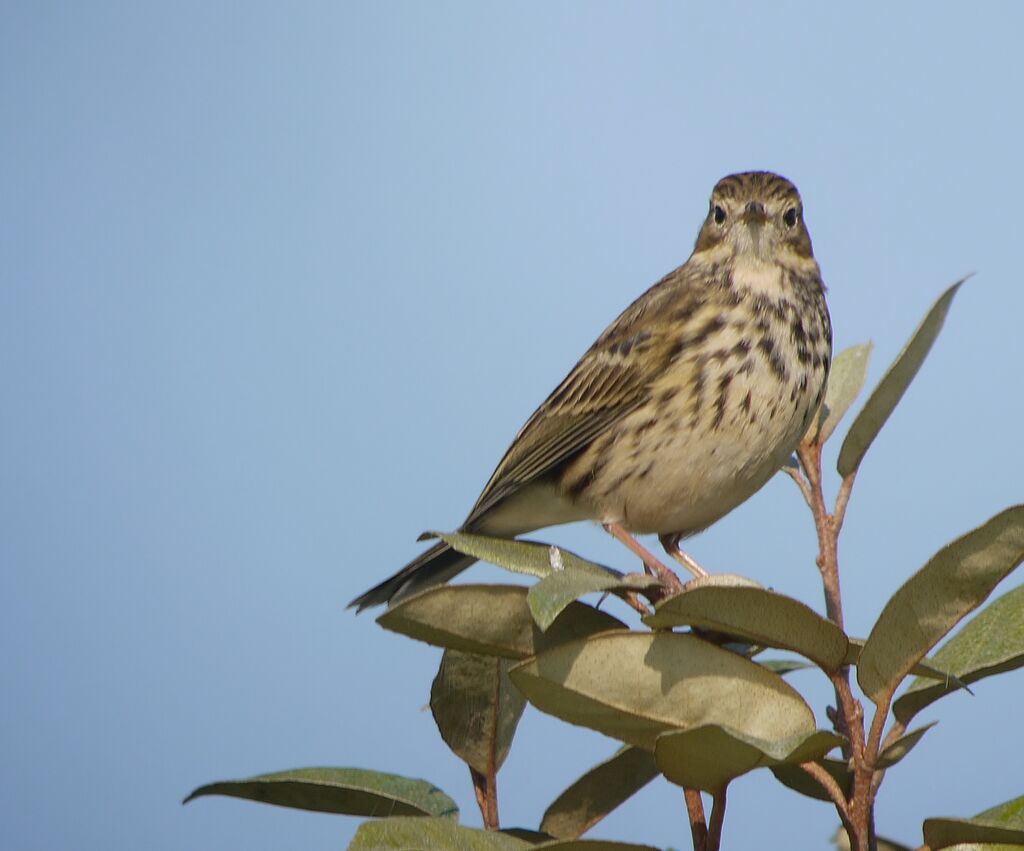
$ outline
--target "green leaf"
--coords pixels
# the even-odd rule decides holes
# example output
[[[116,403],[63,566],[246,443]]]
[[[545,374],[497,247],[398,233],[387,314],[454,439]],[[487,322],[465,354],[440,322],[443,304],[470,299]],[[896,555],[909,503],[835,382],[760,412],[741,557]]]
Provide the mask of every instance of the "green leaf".
[[[767,660],[758,658],[757,663],[776,674],[781,675],[801,670],[813,668],[814,666],[809,663],[797,660],[783,659],[775,659]]]
[[[894,716],[906,725],[916,714],[936,700],[959,689],[958,683],[969,684],[989,676],[1018,668],[1024,665],[1024,586],[1019,586],[993,601],[968,623],[935,654],[933,662],[951,671],[956,676],[950,681],[934,683],[919,677],[893,705]]]
[[[473,769],[485,775],[498,771],[507,756],[517,725],[525,707],[525,699],[512,685],[508,675],[510,660],[447,649],[444,653],[438,671],[432,685],[430,707],[441,736],[450,749]]]
[[[581,573],[589,573],[598,577],[611,575],[620,578],[624,574],[611,568],[584,559],[569,551],[540,542],[525,541],[458,532],[448,533],[432,532],[432,536],[442,539],[457,551],[514,572],[542,578],[560,569]],[[552,558],[556,558],[561,565],[557,568],[552,566]],[[553,551],[557,549],[557,557]]]
[[[924,821],[924,840],[932,851],[965,843],[1005,843],[1013,845],[1024,845],[1024,795],[987,810],[970,819],[931,818]]]
[[[571,569],[563,569],[542,579],[528,590],[527,600],[534,619],[542,631],[546,630],[563,611],[579,597],[592,592],[607,592],[621,590],[641,591],[658,585],[660,581],[654,577],[636,574],[619,577],[612,574],[596,575],[590,571],[575,571]]]
[[[454,801],[429,782],[360,768],[303,768],[261,775],[241,780],[224,781],[198,787],[182,803],[207,795],[223,795],[311,811],[371,817],[420,816],[457,817],[458,808]]]
[[[996,805],[975,815],[972,820],[976,820],[984,823],[1019,829],[1024,829],[1024,795]]]
[[[913,850],[909,847],[881,837],[876,837],[877,851],[911,851]],[[837,851],[851,851],[851,843],[848,835],[844,828],[840,827],[833,839],[834,844],[836,845]]]
[[[845,349],[836,356],[831,367],[824,401],[805,440],[822,444],[826,442],[859,394],[864,384],[873,343],[868,342]]]
[[[872,394],[854,421],[841,447],[837,464],[838,473],[844,478],[857,470],[867,450],[886,422],[914,378],[932,346],[943,324],[954,296],[966,277],[948,288],[932,307]]]
[[[499,832],[503,834],[528,841],[534,846],[551,841],[553,839],[550,835],[537,830],[527,828],[515,827],[513,828],[501,828]]]
[[[655,847],[651,846],[603,840],[577,840],[572,840],[549,842],[534,846],[535,849],[544,849],[544,851],[659,851]]]
[[[481,830],[461,826],[450,820],[434,819],[391,818],[379,821],[362,823],[348,847],[350,851],[440,851],[523,851],[538,847],[530,842],[502,832]]]
[[[569,640],[612,629],[626,629],[626,625],[609,614],[582,603],[570,603],[543,634],[537,627],[527,601],[529,588],[512,585],[458,585],[434,587],[404,600],[381,615],[376,621],[384,628],[433,645],[473,653],[519,659],[534,655],[537,650]]]
[[[613,757],[591,769],[560,794],[547,809],[541,823],[541,831],[562,839],[576,839],[660,774],[650,751],[628,746],[619,750]]]
[[[925,659],[917,664],[911,669],[911,673],[926,680],[935,680],[961,688],[965,687],[954,675],[931,664],[932,660]],[[849,646],[844,665],[854,666],[859,663],[860,654],[867,640],[848,636]]]
[[[813,714],[800,695],[781,678],[753,662],[692,635],[673,633],[611,632],[563,644],[516,665],[510,672],[513,682],[534,706],[567,722],[594,729],[625,742],[653,751],[657,736],[663,732],[706,724],[742,725],[742,733],[762,739],[782,739],[814,730]]]
[[[772,773],[783,785],[808,797],[832,804],[831,798],[819,783],[798,766],[794,765],[779,765],[771,768]],[[825,769],[835,780],[841,789],[848,795],[851,788],[853,775],[846,761],[832,758],[822,758],[814,761]]]
[[[948,847],[949,851],[1020,851],[1024,844],[1011,843],[958,843]],[[883,851],[880,847],[879,851]]]
[[[697,788],[717,795],[734,779],[757,768],[788,764],[795,765],[824,757],[829,751],[845,743],[845,739],[830,731],[818,730],[780,740],[769,741],[742,734],[723,725],[705,725],[678,732],[666,733],[658,737],[655,748],[655,758],[660,771],[672,782],[686,788]]]
[[[900,761],[912,750],[928,730],[932,728],[938,722],[933,722],[916,729],[904,735],[885,748],[878,757],[877,768],[886,769],[892,767]]]
[[[1001,512],[983,525],[945,546],[898,590],[884,607],[861,652],[857,667],[857,678],[861,688],[876,704],[889,698],[901,681],[956,624],[985,600],[999,581],[1024,560],[1024,506],[1016,506]]]
[[[847,637],[838,627],[795,599],[762,588],[750,587],[721,587],[697,581],[687,584],[683,591],[660,602],[654,614],[643,617],[644,624],[656,629],[687,625],[725,633],[762,645],[792,650],[806,656],[828,672],[836,672],[846,657],[848,646]]]

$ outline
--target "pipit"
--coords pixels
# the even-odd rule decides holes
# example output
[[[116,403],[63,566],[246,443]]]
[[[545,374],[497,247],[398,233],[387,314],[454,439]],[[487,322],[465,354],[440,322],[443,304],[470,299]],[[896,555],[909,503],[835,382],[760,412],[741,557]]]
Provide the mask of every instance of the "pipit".
[[[831,326],[822,282],[797,189],[788,179],[764,171],[725,176],[715,187],[691,257],[634,301],[602,334],[518,432],[460,530],[509,538],[544,527],[586,519],[599,521],[619,538],[655,532],[668,552],[686,563],[678,541],[709,526],[755,493],[781,468],[807,429],[823,397],[831,356]],[[447,581],[476,561],[439,543],[350,603],[359,609],[399,600],[419,590]]]

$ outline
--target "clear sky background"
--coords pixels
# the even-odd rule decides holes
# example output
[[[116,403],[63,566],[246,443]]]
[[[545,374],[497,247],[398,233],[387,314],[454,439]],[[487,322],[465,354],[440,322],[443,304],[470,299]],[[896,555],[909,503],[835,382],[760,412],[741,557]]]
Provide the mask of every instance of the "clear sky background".
[[[27,3],[0,8],[0,846],[13,849],[343,848],[358,821],[211,797],[182,807],[179,800],[201,783],[306,765],[364,766],[429,778],[459,800],[465,823],[480,824],[465,769],[441,744],[425,706],[440,651],[387,633],[344,604],[417,553],[419,531],[458,525],[516,430],[608,322],[643,289],[688,257],[714,181],[735,170],[775,169],[797,182],[828,290],[838,348],[874,339],[873,384],[944,286],[972,270],[929,361],[862,467],[841,549],[849,631],[865,635],[886,598],[941,545],[1023,497],[1022,169],[1022,4],[821,4],[545,3]],[[916,844],[926,815],[969,815],[1020,793],[1022,673],[947,699],[920,717],[943,721],[887,780],[878,814],[880,832]],[[688,547],[709,568],[742,572],[822,609],[810,518],[793,484],[783,476]],[[615,742],[528,711],[500,781],[503,824],[536,826],[547,804],[579,773],[614,752]],[[837,820],[830,807],[791,795],[761,772],[731,789],[726,848],[826,849]],[[663,782],[649,786],[593,835],[689,848],[679,790]],[[620,546],[581,524],[541,536],[628,570],[634,566]],[[795,675],[822,723],[829,690],[819,674]],[[472,580],[504,579],[496,569],[476,566]]]

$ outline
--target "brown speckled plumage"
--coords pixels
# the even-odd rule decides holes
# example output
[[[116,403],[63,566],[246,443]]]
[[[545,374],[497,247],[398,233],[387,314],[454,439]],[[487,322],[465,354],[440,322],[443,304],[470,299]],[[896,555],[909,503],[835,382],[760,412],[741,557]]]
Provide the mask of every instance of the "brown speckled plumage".
[[[463,524],[463,530],[510,537],[546,526],[583,519],[616,524],[632,532],[681,538],[705,528],[751,496],[780,468],[803,435],[823,396],[831,357],[831,327],[821,279],[796,189],[788,180],[763,171],[728,176],[717,183],[691,258],[640,296],[609,326],[520,430]],[[438,543],[391,578],[352,601],[359,608],[391,601],[449,579],[474,561]]]

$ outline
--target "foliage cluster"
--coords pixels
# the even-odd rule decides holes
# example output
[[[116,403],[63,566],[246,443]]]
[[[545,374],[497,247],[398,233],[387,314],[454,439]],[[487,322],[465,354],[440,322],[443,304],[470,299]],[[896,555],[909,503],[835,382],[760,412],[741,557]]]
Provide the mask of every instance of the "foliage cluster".
[[[580,838],[610,812],[659,776],[682,788],[695,851],[716,851],[720,846],[729,784],[747,772],[766,768],[789,790],[834,805],[842,825],[837,844],[859,850],[903,847],[875,836],[874,804],[887,772],[903,760],[933,725],[910,727],[917,714],[941,698],[980,679],[1024,665],[1024,585],[996,598],[930,658],[937,645],[1024,559],[1024,506],[1011,507],[943,547],[891,596],[865,640],[845,633],[836,547],[860,462],[914,378],[941,328],[960,281],[936,302],[854,420],[838,454],[839,494],[830,510],[823,493],[822,448],[861,391],[871,345],[854,346],[836,357],[822,411],[786,470],[799,487],[814,517],[826,606],[825,617],[800,602],[738,576],[714,575],[693,580],[675,594],[649,574],[624,574],[549,544],[440,533],[453,548],[537,580],[532,586],[475,584],[432,588],[391,608],[378,619],[380,626],[444,649],[429,701],[441,737],[469,769],[485,829],[462,826],[453,800],[426,781],[352,768],[306,768],[202,786],[189,796],[228,795],[303,809],[370,817],[358,830],[352,849],[638,849],[645,846]],[[597,730],[623,744],[610,758],[587,771],[551,803],[536,830],[499,829],[497,779],[526,703],[569,723]],[[924,821],[922,850],[1024,847],[1023,796],[970,818],[931,818]],[[837,700],[825,712],[831,726],[819,728],[807,700],[784,679],[788,671],[813,666],[831,681]],[[579,598],[595,593],[619,595],[641,613],[640,625],[629,625]],[[789,651],[806,661],[761,656],[768,648]]]

